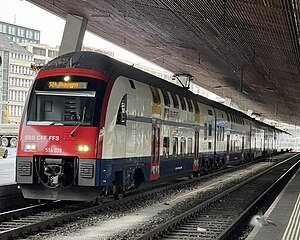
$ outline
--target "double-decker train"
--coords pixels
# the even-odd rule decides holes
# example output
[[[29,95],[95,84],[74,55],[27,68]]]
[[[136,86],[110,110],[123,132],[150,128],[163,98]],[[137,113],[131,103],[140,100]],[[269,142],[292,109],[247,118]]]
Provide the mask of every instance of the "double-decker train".
[[[240,112],[195,94],[185,89],[101,54],[92,52],[74,52],[57,57],[42,68],[30,90],[24,109],[19,133],[17,155],[16,180],[22,191],[25,198],[55,200],[77,200],[90,201],[109,194],[119,196],[128,190],[136,188],[143,183],[174,177],[198,175],[211,172],[228,164],[235,164],[265,155],[292,148],[292,139],[285,132],[255,120]]]

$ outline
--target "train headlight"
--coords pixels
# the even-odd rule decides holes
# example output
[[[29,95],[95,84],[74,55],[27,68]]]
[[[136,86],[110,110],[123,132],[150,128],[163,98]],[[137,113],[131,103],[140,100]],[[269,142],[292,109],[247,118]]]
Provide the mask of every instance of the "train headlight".
[[[77,145],[77,152],[84,153],[88,153],[90,150],[90,145],[86,144],[79,144],[81,145]]]
[[[24,146],[24,151],[27,152],[36,152],[37,150],[37,143],[25,143]]]

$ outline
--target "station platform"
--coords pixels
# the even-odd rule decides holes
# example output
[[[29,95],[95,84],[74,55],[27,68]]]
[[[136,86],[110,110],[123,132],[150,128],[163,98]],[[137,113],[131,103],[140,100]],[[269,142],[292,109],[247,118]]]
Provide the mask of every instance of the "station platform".
[[[265,213],[264,217],[268,220],[275,224],[269,224],[271,223],[265,225],[257,224],[252,231],[248,236],[246,240],[300,240],[300,170],[298,170],[273,203]]]

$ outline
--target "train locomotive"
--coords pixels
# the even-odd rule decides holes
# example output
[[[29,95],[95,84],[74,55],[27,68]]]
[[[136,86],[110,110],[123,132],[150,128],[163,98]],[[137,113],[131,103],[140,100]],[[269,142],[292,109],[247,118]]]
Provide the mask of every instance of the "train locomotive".
[[[138,188],[142,183],[184,176],[196,176],[214,171],[228,164],[235,164],[265,155],[291,148],[292,141],[288,134],[280,130],[255,120],[240,112],[192,93],[186,89],[168,82],[104,55],[92,52],[73,52],[55,58],[40,70],[29,92],[22,117],[18,141],[16,172],[16,180],[25,198],[35,199],[91,201],[110,194],[120,197],[127,191]]]

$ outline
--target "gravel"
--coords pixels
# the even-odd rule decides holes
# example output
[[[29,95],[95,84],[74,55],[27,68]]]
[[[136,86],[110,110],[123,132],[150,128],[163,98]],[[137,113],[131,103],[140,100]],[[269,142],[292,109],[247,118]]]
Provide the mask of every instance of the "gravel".
[[[237,169],[229,173],[227,173],[211,178],[207,181],[200,181],[193,184],[189,184],[185,187],[181,187],[175,190],[165,191],[138,202],[136,202],[122,206],[115,207],[98,214],[91,214],[87,217],[76,220],[76,221],[54,229],[50,229],[40,234],[29,237],[34,240],[40,239],[47,240],[68,240],[70,239],[83,240],[103,239],[108,240],[133,239],[144,232],[148,231],[183,212],[190,209],[230,187],[272,166],[275,163],[264,162],[250,165],[242,169]]]

